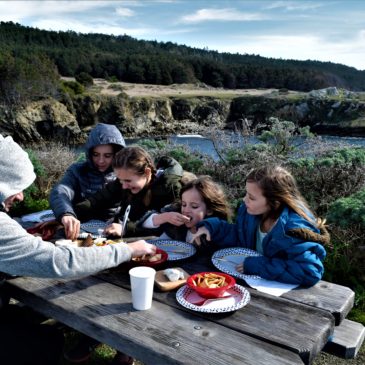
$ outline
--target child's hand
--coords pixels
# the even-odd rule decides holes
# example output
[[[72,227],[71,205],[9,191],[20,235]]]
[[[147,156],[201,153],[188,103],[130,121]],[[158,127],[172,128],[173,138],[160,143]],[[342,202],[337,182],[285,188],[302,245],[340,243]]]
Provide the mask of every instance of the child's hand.
[[[212,240],[211,239],[210,233],[206,227],[203,226],[199,228],[195,234],[193,234],[191,239],[190,242],[191,243],[195,242],[199,247],[201,245],[201,241],[200,236],[205,235],[206,235],[206,240],[208,241]]]
[[[122,225],[118,223],[112,223],[105,228],[104,233],[107,236],[114,236],[121,237],[122,235]]]
[[[78,219],[71,215],[64,215],[61,220],[62,223],[64,227],[65,233],[66,238],[69,239],[73,240],[77,239],[78,236],[80,232],[80,222]]]
[[[190,222],[190,217],[188,217],[180,213],[176,212],[168,212],[164,213],[158,214],[153,217],[153,221],[154,225],[159,226],[164,223],[168,223],[172,224],[176,226],[180,226],[186,223]]]

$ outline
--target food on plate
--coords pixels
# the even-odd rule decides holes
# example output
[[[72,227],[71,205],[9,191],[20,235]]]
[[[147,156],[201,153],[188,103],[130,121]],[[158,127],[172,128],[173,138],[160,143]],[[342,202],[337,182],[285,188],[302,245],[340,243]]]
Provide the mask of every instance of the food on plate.
[[[170,268],[164,270],[164,274],[169,280],[170,281],[176,281],[180,279],[184,279],[184,275],[183,272],[178,269]]]
[[[225,277],[221,275],[213,273],[205,273],[203,274],[198,274],[193,281],[192,280],[194,286],[197,286],[203,288],[219,288],[227,285],[227,283]]]
[[[55,243],[56,246],[61,246],[74,245],[75,243],[75,242],[69,239],[59,239],[61,240],[56,240]]]
[[[99,238],[94,239],[94,244],[98,246],[102,246],[106,244],[106,238],[99,237]]]
[[[92,236],[89,234],[85,240],[81,243],[81,247],[89,247],[93,245],[94,244]]]
[[[155,262],[161,260],[162,256],[161,252],[156,254],[152,255],[144,255],[140,257],[137,257],[131,259],[134,261],[138,261],[136,262],[142,261]]]

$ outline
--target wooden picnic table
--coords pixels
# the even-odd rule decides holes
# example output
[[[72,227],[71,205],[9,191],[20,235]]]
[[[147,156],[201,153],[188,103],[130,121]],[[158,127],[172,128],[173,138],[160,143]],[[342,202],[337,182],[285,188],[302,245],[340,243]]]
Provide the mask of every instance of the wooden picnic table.
[[[75,280],[56,280],[22,277],[12,279],[7,282],[6,287],[12,297],[42,313],[140,360],[146,364],[275,364],[311,364],[333,333],[335,328],[349,312],[353,304],[354,294],[349,288],[321,281],[312,288],[301,288],[293,290],[278,298],[250,288],[251,300],[247,306],[231,313],[209,314],[189,310],[176,302],[176,291],[160,292],[155,289],[152,309],[145,311],[137,311],[132,308],[128,270],[124,264],[116,268],[105,271],[96,275]],[[189,273],[211,270],[217,271],[211,263],[209,254],[198,253],[189,259],[179,262],[171,261],[167,263],[169,267],[179,266]],[[243,281],[237,280],[238,284],[245,285]]]

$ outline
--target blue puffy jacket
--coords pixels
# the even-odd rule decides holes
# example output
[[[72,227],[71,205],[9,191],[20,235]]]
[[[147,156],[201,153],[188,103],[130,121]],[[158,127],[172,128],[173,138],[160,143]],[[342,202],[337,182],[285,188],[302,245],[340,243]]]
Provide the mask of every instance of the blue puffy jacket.
[[[72,164],[66,171],[59,183],[55,185],[51,192],[49,201],[52,209],[58,221],[66,213],[76,216],[74,209],[75,204],[89,197],[98,191],[109,181],[108,179],[114,176],[112,166],[104,172],[100,172],[94,165],[91,158],[92,149],[98,145],[109,144],[117,145],[121,148],[125,147],[125,142],[123,136],[115,125],[99,123],[92,130],[85,145],[85,149],[86,161]],[[112,208],[109,212],[101,212],[99,218],[105,219],[114,212]]]
[[[313,224],[291,210],[285,207],[277,222],[263,240],[263,256],[255,257],[247,257],[244,262],[244,270],[246,274],[258,275],[266,279],[308,286],[313,285],[321,279],[324,271],[322,262],[327,253],[321,243],[328,243],[330,237],[326,231],[322,232]],[[249,215],[243,203],[239,209],[236,223],[232,224],[216,218],[210,218],[203,221],[198,225],[203,225],[210,231],[212,241],[220,247],[242,247],[256,250],[256,233],[262,216]]]

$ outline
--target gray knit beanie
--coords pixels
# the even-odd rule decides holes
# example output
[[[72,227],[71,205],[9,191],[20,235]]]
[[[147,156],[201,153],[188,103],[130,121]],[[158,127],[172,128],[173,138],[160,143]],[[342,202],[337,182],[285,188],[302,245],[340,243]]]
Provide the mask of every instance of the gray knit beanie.
[[[36,177],[32,164],[26,152],[9,136],[5,138],[0,133],[0,202],[4,202],[9,197],[21,192],[33,183]]]

